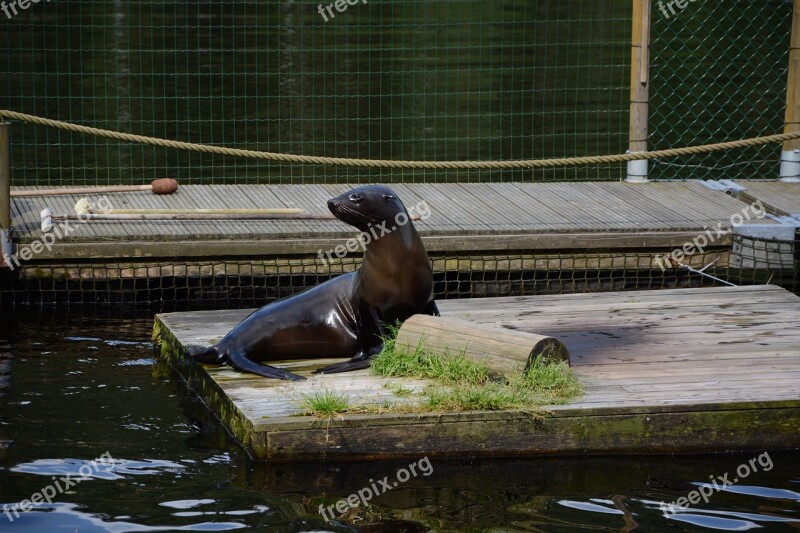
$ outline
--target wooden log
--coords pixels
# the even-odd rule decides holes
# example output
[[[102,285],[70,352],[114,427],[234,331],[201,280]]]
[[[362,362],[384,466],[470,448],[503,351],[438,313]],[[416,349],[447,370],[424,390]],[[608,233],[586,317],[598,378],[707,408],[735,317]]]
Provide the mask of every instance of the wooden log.
[[[538,356],[549,362],[570,362],[568,350],[562,342],[552,337],[545,336],[507,329],[482,325],[458,319],[417,314],[407,319],[398,332],[395,345],[398,350],[413,352],[419,347],[443,358],[453,358],[462,355],[471,360],[485,364],[492,370],[504,375],[514,372],[524,372]]]
[[[255,214],[209,213],[175,213],[167,212],[159,214],[122,214],[116,213],[96,213],[55,215],[51,216],[53,221],[66,220],[97,221],[169,221],[180,220],[185,221],[196,220],[203,221],[212,220],[216,221],[223,220],[243,221],[248,220],[316,220],[322,221],[337,220],[333,215],[315,215],[290,213],[286,214],[266,213]]]
[[[134,214],[123,214],[115,212],[109,213],[95,213],[55,215],[48,216],[53,221],[69,220],[106,222],[113,221],[172,221],[176,220],[187,221],[206,221],[210,220],[219,221],[227,220],[236,221],[261,220],[288,220],[311,221],[330,221],[339,220],[332,215],[318,215],[302,213],[255,213],[251,214],[221,213],[198,213],[194,212],[176,213],[170,211],[158,214],[148,214],[144,213]],[[410,218],[415,221],[420,219],[415,215]],[[42,214],[42,223],[46,217]]]
[[[103,210],[91,211],[95,214],[102,214],[111,215],[115,214],[138,215],[173,215],[171,214],[181,215],[279,215],[302,214],[305,210],[297,208],[254,208],[250,209],[121,209]]]
[[[169,178],[162,178],[153,181],[150,185],[126,185],[104,186],[72,187],[61,188],[43,189],[20,190],[11,192],[12,197],[50,196],[63,195],[77,195],[107,193],[134,192],[143,191],[152,192],[159,195],[171,194],[178,190],[178,184],[176,180]]]

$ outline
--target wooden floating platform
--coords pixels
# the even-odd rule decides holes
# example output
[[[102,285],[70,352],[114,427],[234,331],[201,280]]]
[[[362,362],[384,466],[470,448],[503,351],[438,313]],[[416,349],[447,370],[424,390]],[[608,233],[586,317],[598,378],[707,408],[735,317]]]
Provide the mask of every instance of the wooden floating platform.
[[[570,350],[573,369],[585,389],[585,395],[571,404],[547,407],[535,414],[513,411],[364,415],[350,415],[324,420],[302,415],[302,395],[326,388],[348,396],[352,405],[380,405],[413,401],[413,397],[395,397],[391,383],[418,391],[427,385],[423,380],[376,378],[368,370],[329,376],[311,376],[310,371],[334,361],[320,360],[279,364],[311,378],[303,382],[283,382],[239,373],[227,367],[202,366],[184,358],[184,345],[215,343],[249,312],[244,310],[161,314],[156,316],[155,333],[162,355],[181,375],[254,458],[269,461],[329,460],[367,460],[427,456],[480,456],[689,453],[800,447],[800,298],[783,289],[767,285],[759,286],[452,300],[439,302],[442,315],[484,324],[556,337]]]

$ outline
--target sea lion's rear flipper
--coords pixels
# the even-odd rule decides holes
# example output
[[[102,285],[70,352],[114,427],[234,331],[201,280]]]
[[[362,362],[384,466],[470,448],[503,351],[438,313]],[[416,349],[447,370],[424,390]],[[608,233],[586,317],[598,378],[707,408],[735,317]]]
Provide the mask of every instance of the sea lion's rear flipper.
[[[298,381],[305,380],[306,378],[279,368],[258,363],[251,360],[242,352],[229,352],[228,357],[228,363],[234,368],[240,371],[253,373],[263,377],[287,380]]]
[[[216,346],[203,346],[191,345],[186,347],[186,355],[201,363],[210,364],[220,364],[221,362],[219,352]]]
[[[321,368],[313,372],[315,374],[329,374],[345,372],[368,368],[370,365],[370,357],[356,357],[351,360]]]

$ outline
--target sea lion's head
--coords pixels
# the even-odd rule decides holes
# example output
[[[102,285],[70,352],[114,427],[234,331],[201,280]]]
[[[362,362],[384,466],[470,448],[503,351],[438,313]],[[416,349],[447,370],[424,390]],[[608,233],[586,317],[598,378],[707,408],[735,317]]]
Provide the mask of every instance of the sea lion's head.
[[[336,218],[365,232],[372,226],[379,226],[384,222],[391,222],[390,226],[396,226],[398,213],[405,213],[405,222],[408,222],[408,214],[403,204],[391,189],[382,185],[369,185],[353,189],[337,197],[328,200],[328,208]]]

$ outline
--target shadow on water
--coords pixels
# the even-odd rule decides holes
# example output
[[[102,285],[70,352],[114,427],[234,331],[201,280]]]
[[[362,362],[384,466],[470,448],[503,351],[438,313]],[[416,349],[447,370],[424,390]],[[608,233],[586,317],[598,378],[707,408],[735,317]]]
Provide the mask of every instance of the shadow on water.
[[[247,528],[263,531],[418,531],[439,530],[570,531],[583,530],[634,531],[795,530],[800,527],[800,462],[795,453],[779,452],[690,457],[556,458],[482,461],[430,459],[425,470],[420,457],[416,476],[392,486],[411,462],[265,464],[252,462],[191,392],[154,358],[150,338],[152,315],[144,312],[28,309],[5,314],[0,330],[0,383],[5,394],[0,400],[0,441],[7,442],[0,455],[0,531],[218,531]],[[673,514],[663,506],[711,485],[757,456],[756,469],[745,479]],[[368,509],[347,510],[344,520],[338,520],[337,501],[373,486],[377,495]],[[51,497],[28,513],[12,506],[37,493]],[[318,506],[332,506],[334,522],[325,523]]]

